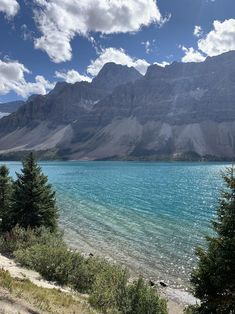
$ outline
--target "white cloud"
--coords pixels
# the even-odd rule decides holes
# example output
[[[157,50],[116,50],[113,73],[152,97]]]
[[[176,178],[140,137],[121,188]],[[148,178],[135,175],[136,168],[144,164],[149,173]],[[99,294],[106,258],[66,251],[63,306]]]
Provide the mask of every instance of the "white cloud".
[[[17,1],[15,0],[0,0],[0,12],[3,12],[7,17],[8,18],[14,17],[17,13],[19,9],[19,5]]]
[[[0,94],[4,95],[12,91],[25,98],[34,93],[39,94],[44,94],[55,86],[44,78],[44,77],[39,75],[35,77],[35,82],[27,82],[24,75],[31,72],[22,64],[16,61],[4,61],[0,60]]]
[[[200,37],[204,34],[203,33],[201,26],[196,25],[194,29],[194,33],[193,31],[194,36],[199,37]]]
[[[186,53],[182,59],[183,62],[201,62],[205,60],[206,56],[210,56],[210,57],[218,55],[235,49],[235,19],[231,19],[225,20],[223,22],[216,20],[213,23],[213,29],[207,34],[202,38],[197,41],[198,48],[196,51],[193,47],[187,48],[183,46],[178,46]],[[195,26],[194,35],[201,33],[198,37],[202,35],[200,26]]]
[[[138,31],[142,26],[146,26],[152,23],[157,23],[161,24],[163,20],[155,0],[76,0],[33,0],[36,5],[34,11],[34,15],[36,23],[42,35],[40,38],[35,39],[35,47],[45,51],[53,61],[57,63],[70,60],[72,56],[72,50],[70,42],[77,34],[88,37],[90,32],[99,32],[103,34],[134,32]]]
[[[76,70],[72,69],[73,70],[63,71],[56,71],[55,73],[55,77],[63,79],[68,83],[73,83],[83,81],[91,82],[91,78],[87,76],[82,75],[78,72]]]
[[[195,50],[193,47],[187,48],[183,46],[181,47],[185,54],[182,59],[182,62],[186,62],[184,63],[191,62],[202,62],[204,61],[206,57],[199,51]]]
[[[166,61],[164,61],[160,63],[159,62],[155,62],[153,63],[161,67],[166,67],[164,66],[170,65],[170,63]]]
[[[213,24],[213,30],[208,33],[205,37],[205,38],[199,40],[198,43],[198,48],[207,55],[210,56],[214,56],[233,50],[235,50],[235,19],[230,19],[222,22],[215,20]]]
[[[137,59],[133,58],[127,54],[126,53],[123,49],[119,49],[111,47],[112,48],[109,48],[103,49],[97,59],[93,60],[87,69],[87,73],[91,75],[92,76],[96,76],[101,69],[106,63],[111,62],[118,63],[116,64],[126,65],[130,67],[135,67],[141,74],[145,74],[148,66],[150,65],[146,60],[142,59]]]

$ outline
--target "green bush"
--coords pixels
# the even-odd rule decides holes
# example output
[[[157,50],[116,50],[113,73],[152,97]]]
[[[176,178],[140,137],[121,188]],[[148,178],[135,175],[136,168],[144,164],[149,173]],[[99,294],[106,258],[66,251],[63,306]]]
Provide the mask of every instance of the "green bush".
[[[14,255],[17,261],[23,266],[37,271],[46,279],[52,281],[56,281],[57,283],[70,286],[76,290],[83,293],[88,293],[92,291],[92,288],[98,274],[112,266],[106,261],[99,258],[86,258],[76,252],[71,251],[64,245],[52,245],[44,243],[41,244],[37,243],[36,244],[26,248],[21,248],[14,252]]]
[[[74,267],[74,262],[83,261],[82,257],[77,253],[70,252],[65,246],[57,247],[49,246],[46,244],[37,244],[29,248],[23,250],[19,250],[14,253],[17,262],[18,262],[23,266],[33,269],[37,271],[46,279],[50,281],[55,281],[60,284],[69,284],[69,274],[73,271]]]
[[[131,285],[128,288],[128,296],[130,303],[130,310],[126,313],[131,314],[167,314],[167,305],[165,300],[161,299],[153,288],[146,284],[142,278],[140,278],[140,279],[136,281]]]
[[[75,264],[73,271],[70,273],[69,280],[70,284],[72,287],[80,292],[85,293],[90,293],[92,290],[93,285],[96,279],[96,276],[110,265],[108,262],[103,259],[98,258],[94,257],[90,257],[88,258],[83,258],[83,263],[82,263],[78,265]]]
[[[25,249],[20,249],[14,252],[15,257],[17,262],[26,267],[38,271],[46,280],[55,281],[60,284],[65,284],[69,285],[76,290],[80,292],[86,293],[90,292],[96,276],[106,263],[102,260],[94,258],[85,258],[79,253],[70,251],[65,245],[61,245],[56,246],[45,244],[37,244],[34,245]]]
[[[90,296],[90,301],[91,305],[100,310],[104,313],[126,313],[128,307],[127,288],[128,274],[126,270],[117,265],[113,265],[109,264],[98,273],[92,288],[92,292]]]
[[[13,257],[15,251],[22,250],[30,247],[37,244],[46,244],[49,246],[53,246],[57,247],[65,246],[65,242],[63,240],[63,234],[60,232],[52,233],[47,229],[43,227],[36,229],[27,228],[27,229],[20,228],[18,225],[9,232],[7,232],[0,237],[0,251],[2,254],[6,254]]]

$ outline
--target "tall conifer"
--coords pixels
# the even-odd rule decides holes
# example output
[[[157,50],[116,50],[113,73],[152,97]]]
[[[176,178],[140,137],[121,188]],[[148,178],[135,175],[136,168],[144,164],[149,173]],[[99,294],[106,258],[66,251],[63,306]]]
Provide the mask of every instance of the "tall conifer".
[[[53,191],[51,186],[48,182],[48,178],[42,172],[36,161],[34,154],[30,153],[23,162],[23,166],[22,173],[17,173],[17,179],[14,184],[14,188],[12,201],[11,226],[12,228],[17,224],[22,227],[26,228],[29,227],[33,228],[37,227],[44,226],[52,230],[55,230],[57,226],[57,217],[58,217],[55,198],[55,192]]]
[[[228,169],[223,173],[223,177],[226,184],[226,189],[222,192],[219,205],[217,212],[217,219],[212,222],[214,233],[214,237],[207,237],[207,241],[208,245],[207,250],[200,248],[196,251],[199,258],[198,266],[192,274],[192,281],[195,291],[195,296],[201,300],[201,305],[198,313],[209,314],[231,314],[235,313],[235,186],[234,167]]]
[[[8,218],[10,210],[12,191],[12,181],[9,175],[9,171],[7,167],[4,165],[0,167],[0,220],[1,218],[0,228],[3,232],[6,226],[6,220],[8,220]]]

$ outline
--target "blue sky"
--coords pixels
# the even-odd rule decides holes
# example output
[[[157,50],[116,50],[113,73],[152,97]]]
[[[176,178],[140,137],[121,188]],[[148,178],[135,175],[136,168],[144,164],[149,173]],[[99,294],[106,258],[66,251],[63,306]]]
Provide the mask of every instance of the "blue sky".
[[[94,0],[0,0],[0,103],[17,99],[25,99],[32,93],[47,93],[59,79],[71,82],[82,80],[90,80],[99,70],[105,62],[113,61],[135,67],[144,74],[148,65],[156,62],[163,66],[173,61],[194,62],[201,62],[208,56],[213,56],[231,50],[235,50],[235,0],[157,0]]]

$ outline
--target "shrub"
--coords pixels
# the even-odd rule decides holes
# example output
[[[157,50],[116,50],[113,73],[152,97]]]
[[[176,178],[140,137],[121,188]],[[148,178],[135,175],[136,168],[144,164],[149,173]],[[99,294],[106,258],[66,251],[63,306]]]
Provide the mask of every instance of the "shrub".
[[[16,251],[15,254],[16,260],[23,266],[33,269],[37,271],[46,279],[50,281],[55,281],[60,284],[70,284],[69,279],[74,270],[75,267],[79,267],[84,261],[83,257],[78,253],[72,252],[68,250],[66,246],[50,246],[46,244],[37,244],[33,246],[26,249]]]
[[[110,264],[105,260],[97,258],[85,258],[79,253],[71,251],[64,245],[52,245],[49,243],[41,242],[43,243],[37,243],[29,247],[19,249],[13,253],[17,262],[26,267],[38,271],[46,280],[55,281],[60,284],[65,285],[65,284],[70,286],[76,290],[83,293],[88,293],[92,291],[92,287],[96,279],[96,276],[103,270],[108,268]]]
[[[61,246],[65,246],[65,242],[63,240],[63,234],[60,232],[52,233],[47,229],[43,227],[36,229],[29,229],[31,228],[24,229],[17,226],[15,228],[1,236],[0,239],[0,252],[8,255],[13,256],[14,251],[22,250],[30,247],[36,244],[45,244],[56,247]]]
[[[144,280],[140,279],[132,284],[128,286],[128,274],[126,270],[116,264],[112,264],[105,260],[100,258],[91,257],[87,258],[76,252],[70,251],[64,242],[61,233],[51,233],[46,228],[34,229],[23,229],[16,227],[6,236],[1,238],[0,245],[1,250],[9,253],[15,257],[17,262],[26,267],[37,271],[46,279],[50,281],[54,281],[62,285],[67,285],[80,292],[86,293],[90,293],[89,301],[95,308],[102,311],[102,313],[122,314],[167,314],[165,301],[159,298],[154,289],[145,284]]]
[[[129,286],[128,297],[130,301],[130,310],[126,313],[131,314],[167,314],[167,308],[166,301],[160,298],[157,294],[155,290],[147,285],[141,277],[140,279],[136,281],[131,285]]]
[[[91,305],[100,310],[104,313],[125,313],[127,309],[128,305],[127,290],[127,286],[128,274],[126,270],[117,265],[113,265],[109,264],[102,270],[97,274],[95,281],[92,288],[92,292],[90,297],[90,301]]]
[[[98,258],[94,257],[90,257],[88,258],[84,258],[82,263],[78,265],[74,264],[74,268],[69,277],[69,281],[72,287],[80,292],[85,293],[90,293],[92,290],[93,285],[96,279],[96,277],[99,273],[100,272],[105,269],[109,266],[109,263],[103,259]]]

